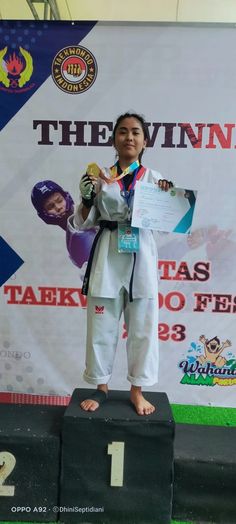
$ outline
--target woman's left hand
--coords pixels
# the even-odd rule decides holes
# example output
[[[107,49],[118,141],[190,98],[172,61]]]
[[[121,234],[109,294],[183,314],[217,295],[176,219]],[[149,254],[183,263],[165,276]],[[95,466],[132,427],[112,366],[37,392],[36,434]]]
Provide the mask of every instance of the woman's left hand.
[[[165,179],[160,179],[157,184],[160,189],[164,191],[168,191],[170,188],[174,187],[174,185],[172,181],[169,181]]]

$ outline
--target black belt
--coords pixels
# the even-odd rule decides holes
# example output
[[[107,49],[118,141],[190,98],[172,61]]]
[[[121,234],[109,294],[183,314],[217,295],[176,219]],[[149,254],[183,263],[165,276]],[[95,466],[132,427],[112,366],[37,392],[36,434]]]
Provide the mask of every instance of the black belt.
[[[87,295],[88,294],[88,290],[91,270],[94,254],[98,241],[102,233],[105,228],[109,229],[111,231],[115,230],[118,226],[118,222],[116,221],[100,221],[99,226],[101,227],[100,228],[97,234],[94,239],[90,253],[88,262],[85,274],[83,281],[82,289],[82,293],[83,295]],[[134,253],[134,258],[133,265],[130,282],[129,287],[129,299],[131,303],[133,300],[133,296],[132,292],[133,282],[134,271],[136,260],[136,253]]]

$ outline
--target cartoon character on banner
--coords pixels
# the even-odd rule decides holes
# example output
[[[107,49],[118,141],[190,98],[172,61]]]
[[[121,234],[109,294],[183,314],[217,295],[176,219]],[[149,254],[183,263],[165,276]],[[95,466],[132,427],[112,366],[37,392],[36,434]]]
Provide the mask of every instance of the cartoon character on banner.
[[[199,336],[199,341],[203,344],[204,348],[204,354],[202,354],[198,357],[198,361],[202,364],[206,362],[210,362],[221,369],[227,363],[227,359],[221,355],[225,348],[231,347],[231,341],[227,339],[227,340],[221,343],[217,336],[209,340],[204,335]]]
[[[81,231],[75,230],[72,220],[70,220],[74,212],[74,202],[69,192],[65,191],[62,187],[52,180],[44,180],[36,183],[31,192],[31,201],[36,210],[38,215],[46,224],[57,225],[66,231],[66,244],[69,255],[70,258],[75,265],[82,270],[80,276],[83,278],[93,241],[97,231],[97,228],[92,228],[86,231]]]

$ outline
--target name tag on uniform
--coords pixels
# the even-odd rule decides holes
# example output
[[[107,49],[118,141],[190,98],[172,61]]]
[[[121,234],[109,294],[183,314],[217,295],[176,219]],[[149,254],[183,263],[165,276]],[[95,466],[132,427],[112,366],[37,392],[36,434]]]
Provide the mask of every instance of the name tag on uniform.
[[[127,253],[131,253],[139,251],[139,228],[131,226],[131,224],[129,223],[119,223],[118,226],[118,252],[122,253],[126,252]]]

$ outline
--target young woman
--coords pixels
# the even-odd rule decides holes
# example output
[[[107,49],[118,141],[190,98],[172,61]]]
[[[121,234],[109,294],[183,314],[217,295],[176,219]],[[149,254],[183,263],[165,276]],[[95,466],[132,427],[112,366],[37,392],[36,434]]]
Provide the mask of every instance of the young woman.
[[[147,143],[147,136],[144,119],[138,114],[125,113],[118,118],[113,130],[113,143],[119,160],[111,169],[103,168],[99,178],[87,174],[82,177],[80,184],[82,201],[76,211],[74,218],[74,226],[84,230],[98,224],[100,228],[91,251],[83,287],[83,293],[88,294],[86,366],[84,378],[88,383],[96,385],[97,389],[91,397],[81,403],[82,410],[93,411],[107,398],[109,381],[111,377],[118,337],[119,320],[123,311],[128,335],[127,340],[128,380],[131,384],[130,399],[139,415],[150,415],[156,408],[145,399],[142,393],[142,387],[154,385],[157,381],[158,373],[158,320],[157,253],[152,231],[143,229],[136,230],[131,227],[131,220],[134,190],[137,180],[158,184],[165,191],[174,184],[160,178],[159,173],[142,166],[140,162]]]

